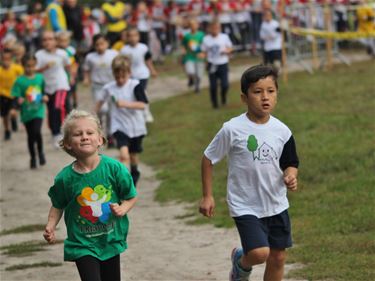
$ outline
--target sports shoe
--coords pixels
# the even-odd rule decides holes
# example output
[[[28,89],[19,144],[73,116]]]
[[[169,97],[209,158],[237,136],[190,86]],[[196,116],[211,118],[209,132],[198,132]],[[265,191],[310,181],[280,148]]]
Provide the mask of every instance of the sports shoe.
[[[240,248],[234,248],[232,251],[231,258],[232,264],[232,268],[229,275],[229,281],[248,281],[251,272],[251,268],[249,271],[246,271],[240,268],[238,262],[239,264],[239,260],[243,254],[243,250]]]
[[[30,169],[36,169],[37,167],[37,163],[35,158],[31,158],[30,163]]]
[[[62,139],[63,138],[61,134],[57,135],[56,135],[52,137],[52,143],[54,148],[56,149],[60,149],[60,142]]]
[[[11,133],[8,129],[6,132],[5,130],[4,137],[5,142],[6,141],[11,139]]]
[[[42,166],[46,164],[46,160],[44,154],[42,153],[40,154],[39,155],[39,164]]]
[[[18,131],[18,127],[17,118],[13,117],[12,119],[11,117],[11,123],[12,131],[14,132]]]

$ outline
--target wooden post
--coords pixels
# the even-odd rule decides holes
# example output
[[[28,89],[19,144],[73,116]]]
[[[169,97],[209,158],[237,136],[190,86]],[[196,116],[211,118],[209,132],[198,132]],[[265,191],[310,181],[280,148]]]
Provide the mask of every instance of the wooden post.
[[[329,32],[332,31],[331,20],[331,13],[329,4],[329,0],[325,0],[324,5],[324,19],[325,31]],[[327,38],[326,41],[326,48],[327,60],[326,69],[328,70],[332,69],[333,62],[332,53],[333,43],[333,39],[331,38]]]
[[[285,0],[281,0],[280,23],[280,27],[282,38],[282,74],[283,80],[286,84],[288,81],[288,76],[287,59],[286,42],[285,33],[287,29],[284,29],[284,18],[285,4]]]
[[[311,41],[312,57],[312,61],[313,69],[318,69],[319,65],[318,54],[317,49],[318,51],[317,41],[316,37],[312,35],[311,36]],[[309,24],[310,24],[309,28],[313,29],[315,28],[316,18],[316,12],[314,8],[313,3],[314,0],[310,0],[309,2],[310,20]]]

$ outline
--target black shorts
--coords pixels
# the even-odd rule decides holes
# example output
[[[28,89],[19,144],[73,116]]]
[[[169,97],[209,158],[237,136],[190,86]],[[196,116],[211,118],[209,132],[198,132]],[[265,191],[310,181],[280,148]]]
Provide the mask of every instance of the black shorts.
[[[9,116],[8,115],[9,113],[12,108],[14,108],[15,102],[15,100],[7,97],[1,96],[0,97],[0,113],[1,117]]]
[[[251,250],[262,247],[268,247],[272,249],[284,249],[292,246],[291,227],[288,210],[286,210],[277,215],[269,217],[261,218],[260,219],[252,215],[246,215],[233,218],[236,224],[240,236],[242,247],[245,253],[247,253]]]
[[[113,135],[115,139],[117,144],[117,148],[119,149],[124,146],[128,147],[129,151],[129,153],[140,153],[143,151],[142,142],[144,135],[137,137],[131,138],[129,137],[124,133],[120,131],[116,131]]]

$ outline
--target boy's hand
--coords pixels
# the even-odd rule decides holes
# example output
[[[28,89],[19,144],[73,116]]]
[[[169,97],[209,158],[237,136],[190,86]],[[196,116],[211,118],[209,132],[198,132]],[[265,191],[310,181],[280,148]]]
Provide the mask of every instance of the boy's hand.
[[[215,202],[214,198],[212,196],[210,197],[203,197],[200,203],[199,210],[199,212],[203,215],[207,217],[213,217],[214,214]]]
[[[289,174],[290,175],[285,175],[284,178],[284,182],[288,189],[292,191],[296,191],[297,189],[297,177],[295,175]]]
[[[44,239],[50,244],[52,244],[56,242],[56,239],[55,232],[54,228],[48,225],[47,225],[43,234]]]
[[[120,217],[124,216],[126,213],[126,212],[122,207],[122,206],[117,203],[112,203],[111,205],[110,203],[110,208],[112,212],[115,216]]]
[[[23,104],[24,100],[24,98],[20,97],[19,97],[17,101],[18,104],[21,105]]]
[[[42,100],[44,101],[42,102],[48,103],[49,99],[48,95],[43,95]]]

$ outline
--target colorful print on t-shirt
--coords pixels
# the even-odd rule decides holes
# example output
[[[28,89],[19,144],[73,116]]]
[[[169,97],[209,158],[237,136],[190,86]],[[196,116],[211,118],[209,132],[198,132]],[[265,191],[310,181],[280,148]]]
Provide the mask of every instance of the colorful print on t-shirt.
[[[42,92],[40,86],[36,85],[31,85],[27,88],[26,93],[26,100],[30,103],[41,103],[42,99]]]
[[[112,186],[106,188],[102,185],[98,185],[93,188],[89,187],[85,187],[77,198],[77,202],[81,205],[80,212],[80,216],[94,224],[95,222],[107,223],[109,219],[111,214],[110,205],[110,201],[112,194]]]

